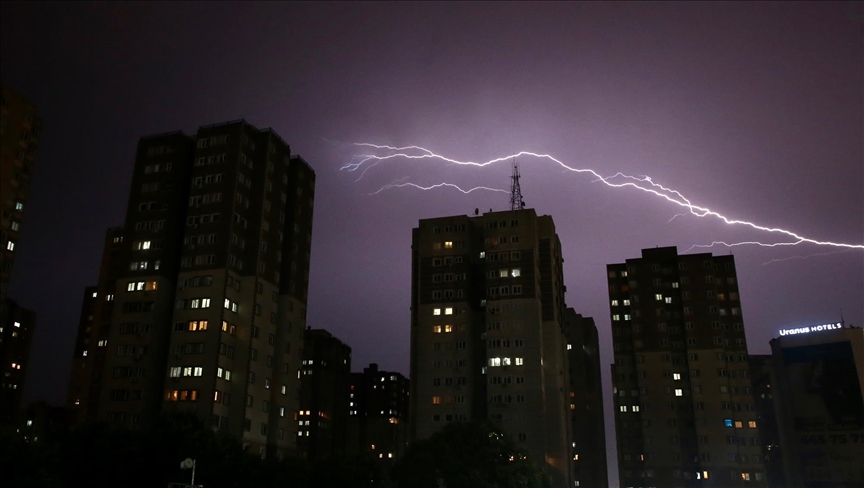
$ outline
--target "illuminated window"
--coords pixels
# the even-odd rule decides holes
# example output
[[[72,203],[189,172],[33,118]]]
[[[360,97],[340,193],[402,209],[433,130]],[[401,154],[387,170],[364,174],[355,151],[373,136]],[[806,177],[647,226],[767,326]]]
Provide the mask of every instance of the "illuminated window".
[[[640,411],[640,407],[639,405],[636,405],[632,406],[632,411],[634,412],[638,412]]]
[[[665,297],[665,303],[669,304],[672,303],[672,298],[670,297]]]
[[[7,242],[7,250],[12,251],[14,251],[15,245],[15,243],[11,240]]]
[[[728,418],[726,419],[724,419],[724,426],[727,427],[733,427],[733,420]]]
[[[663,299],[663,298],[662,294],[655,294],[655,299],[658,301],[662,301]]]
[[[432,399],[432,403],[436,405],[440,404],[441,402],[441,397],[439,396],[433,396]],[[374,450],[374,447],[373,448]]]
[[[682,396],[683,396],[683,390],[681,389],[675,389],[675,396],[679,397]]]
[[[157,290],[158,285],[156,281],[147,281],[145,287],[145,291],[153,291]],[[208,305],[209,307],[209,302]]]
[[[629,299],[625,299],[624,301],[623,299],[623,305],[626,306],[630,306],[630,301]]]
[[[433,326],[433,333],[441,333],[442,331],[442,327],[439,325],[435,325],[437,326]]]
[[[627,406],[625,405],[621,405],[619,408],[620,412],[627,412]]]
[[[567,350],[571,350],[572,348],[572,344],[567,344]]]
[[[612,316],[612,320],[615,321],[619,321],[620,319],[620,315],[616,314],[613,314]]]
[[[433,310],[433,315],[437,316],[441,315],[441,310],[440,308],[436,308],[434,309]]]
[[[618,300],[611,300],[611,306],[618,306],[619,303]]]
[[[515,360],[515,365],[523,365],[523,358],[519,357],[516,357]]]
[[[453,247],[453,242],[451,241],[445,241],[444,244],[444,248],[447,249],[452,249]]]
[[[757,426],[757,424],[755,420],[750,420],[752,421],[748,421],[748,427],[751,428],[756,428]]]
[[[739,428],[737,429],[743,428],[743,422],[741,421],[735,421],[734,424],[735,428]]]
[[[506,269],[500,269],[499,272],[498,276],[501,278],[505,278],[508,277],[508,270]]]
[[[203,331],[207,330],[208,326],[208,321],[204,320],[199,321],[190,321],[188,324],[188,331]]]
[[[750,473],[744,472],[742,472],[741,475],[741,479],[745,481],[750,481],[751,478]]]
[[[508,357],[504,357],[501,362],[502,366],[507,366],[511,365],[511,359]]]
[[[447,315],[452,315],[453,313],[453,308],[445,308],[444,314]]]
[[[450,325],[445,325],[444,327],[444,331],[445,333],[449,333],[453,331],[452,326]]]
[[[521,269],[519,268],[515,268],[511,270],[511,276],[514,277],[520,277],[521,275]]]
[[[679,373],[673,373],[673,379],[676,380],[681,380],[681,374]]]

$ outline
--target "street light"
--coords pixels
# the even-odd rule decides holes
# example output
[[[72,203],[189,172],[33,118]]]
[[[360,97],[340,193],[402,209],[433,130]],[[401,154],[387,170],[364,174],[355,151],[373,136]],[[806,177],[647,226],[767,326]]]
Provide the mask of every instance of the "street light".
[[[195,481],[195,477],[196,461],[190,458],[186,458],[181,464],[181,469],[187,469],[191,468],[192,470],[191,488],[196,488]]]

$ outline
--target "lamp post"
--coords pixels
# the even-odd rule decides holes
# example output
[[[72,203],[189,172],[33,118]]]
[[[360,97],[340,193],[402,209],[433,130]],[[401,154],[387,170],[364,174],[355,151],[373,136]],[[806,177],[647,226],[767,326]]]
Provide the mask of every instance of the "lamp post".
[[[181,464],[181,469],[187,469],[191,468],[192,472],[191,487],[194,488],[196,487],[195,482],[195,477],[196,461],[190,458],[186,458]]]

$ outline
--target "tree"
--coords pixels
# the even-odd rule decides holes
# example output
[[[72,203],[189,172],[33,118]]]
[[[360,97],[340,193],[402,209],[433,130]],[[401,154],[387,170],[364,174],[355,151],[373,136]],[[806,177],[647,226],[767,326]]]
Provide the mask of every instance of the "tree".
[[[492,424],[484,422],[458,422],[449,424],[428,439],[419,441],[410,447],[403,459],[394,467],[393,478],[399,488],[549,488],[551,480],[528,456],[526,451],[517,447],[510,437]]]

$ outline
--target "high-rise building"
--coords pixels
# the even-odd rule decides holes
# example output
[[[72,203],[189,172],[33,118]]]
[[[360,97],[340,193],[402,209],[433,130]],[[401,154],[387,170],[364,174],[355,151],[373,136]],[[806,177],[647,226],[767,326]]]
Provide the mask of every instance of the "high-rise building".
[[[413,232],[412,263],[410,439],[426,439],[451,421],[492,419],[529,451],[532,459],[552,476],[554,487],[571,487],[571,433],[569,421],[569,385],[563,327],[564,293],[561,247],[551,216],[537,216],[533,209],[486,213],[478,217],[456,216],[421,220]]]
[[[311,460],[326,458],[333,454],[344,452],[346,428],[349,406],[349,390],[351,370],[351,348],[325,330],[307,328],[304,334],[301,371],[300,404],[297,419],[298,428],[297,437],[297,447],[301,455]]]
[[[8,298],[7,294],[16,254],[21,250],[20,237],[30,191],[32,170],[39,147],[42,127],[42,122],[36,113],[34,105],[21,94],[0,83],[2,94],[0,101],[0,342],[0,419],[0,423],[13,422],[20,409],[29,362],[36,314]]]
[[[36,113],[34,105],[26,98],[0,82],[2,94],[0,101],[0,212],[2,216],[0,220],[0,307],[4,304],[13,267],[15,254],[20,251],[19,238],[30,193],[31,175],[41,136],[42,122]]]
[[[758,423],[761,440],[762,452],[769,488],[786,488],[785,473],[783,462],[783,456],[774,404],[774,393],[772,388],[771,367],[771,355],[750,355],[749,359],[752,390],[758,415]]]
[[[566,308],[564,319],[564,330],[567,341],[567,351],[569,375],[569,402],[572,437],[573,482],[576,487],[608,488],[608,481],[602,384],[601,377],[598,334],[593,318],[580,315],[572,308]]]
[[[408,407],[409,380],[400,373],[394,372],[380,371],[377,364],[372,363],[360,373],[351,373],[351,377],[348,402],[349,413],[346,440],[346,451],[353,453],[368,453],[383,461],[387,468],[403,455],[407,447]]]
[[[36,318],[35,312],[19,306],[17,302],[7,298],[0,317],[0,376],[0,420],[0,424],[9,424],[15,421],[22,407],[21,403],[25,385],[25,378],[28,368]]]
[[[67,392],[67,408],[74,412],[73,416],[75,423],[98,421],[98,407],[102,389],[102,383],[115,296],[117,289],[117,279],[126,263],[121,260],[124,243],[122,227],[108,229],[105,236],[97,284],[85,288],[74,347],[69,386]]]
[[[755,403],[749,371],[748,357],[734,257],[707,254],[679,255],[675,246],[642,250],[642,257],[607,266],[611,318],[615,359],[613,370],[614,403],[620,482],[621,487],[707,487],[766,486]]]
[[[144,137],[139,140],[125,223],[116,243],[119,266],[113,285],[99,291],[98,333],[90,333],[87,356],[104,352],[105,358],[98,395],[97,417],[102,420],[149,425],[162,410],[190,410],[237,438],[254,451],[281,453],[296,447],[299,351],[305,324],[315,173],[272,129],[258,129],[242,120],[200,127],[195,137],[176,132]],[[104,302],[113,302],[106,313]]]
[[[785,471],[785,488],[864,487],[864,380],[864,329],[843,326],[841,322],[793,328],[781,331],[781,337],[772,340],[771,377]]]

